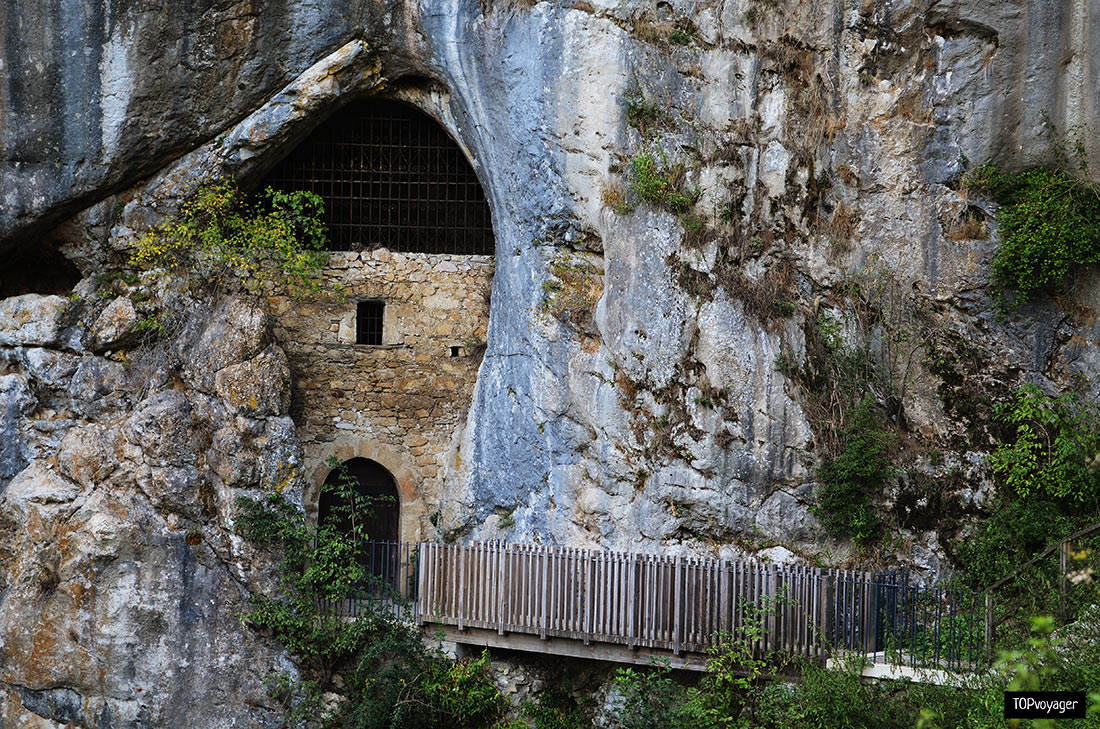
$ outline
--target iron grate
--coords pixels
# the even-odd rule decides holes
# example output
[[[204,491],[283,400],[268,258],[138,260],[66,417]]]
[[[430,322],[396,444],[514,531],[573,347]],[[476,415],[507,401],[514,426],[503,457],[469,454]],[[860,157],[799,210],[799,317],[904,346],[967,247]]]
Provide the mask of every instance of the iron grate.
[[[361,301],[357,303],[356,330],[356,344],[381,345],[383,340],[382,336],[383,328],[384,302],[380,301]]]
[[[270,173],[264,183],[279,190],[310,190],[324,198],[331,250],[358,250],[383,246],[391,250],[409,252],[488,255],[495,252],[490,210],[476,175],[457,144],[437,122],[411,106],[388,100],[368,100],[351,104],[319,127]]]

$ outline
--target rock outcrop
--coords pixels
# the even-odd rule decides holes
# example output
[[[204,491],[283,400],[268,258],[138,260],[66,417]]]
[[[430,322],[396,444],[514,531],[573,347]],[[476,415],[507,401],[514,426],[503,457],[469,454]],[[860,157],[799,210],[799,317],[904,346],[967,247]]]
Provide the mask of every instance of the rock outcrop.
[[[301,453],[286,413],[289,378],[281,350],[270,343],[270,324],[252,303],[231,299],[209,315],[197,301],[173,328],[175,339],[110,354],[95,354],[89,347],[105,342],[103,320],[116,321],[116,311],[134,307],[127,295],[106,303],[61,300],[63,327],[17,327],[29,304],[22,296],[0,316],[0,327],[11,333],[0,351],[0,532],[4,546],[0,552],[0,682],[6,688],[0,712],[6,726],[142,727],[276,725],[264,681],[273,673],[293,670],[277,648],[243,627],[240,618],[250,591],[270,588],[270,557],[259,558],[233,531],[237,497],[294,484]],[[243,369],[249,372],[247,391],[258,407],[233,401],[239,394],[210,382],[230,382]],[[79,321],[98,322],[82,333]]]
[[[989,161],[1024,167],[1050,150],[1051,135],[1084,124],[1100,129],[1096,5],[1003,0],[639,3],[366,3],[338,0],[265,4],[205,1],[166,8],[146,2],[92,4],[54,0],[0,10],[0,246],[7,251],[56,246],[88,275],[73,300],[33,292],[0,301],[0,581],[0,679],[8,688],[0,716],[10,726],[247,726],[269,721],[261,681],[283,658],[233,617],[250,590],[263,588],[267,564],[232,535],[235,495],[297,484],[301,450],[287,410],[291,393],[287,360],[255,305],[233,298],[204,319],[203,305],[164,281],[139,284],[189,316],[155,346],[142,339],[143,305],[126,290],[98,299],[94,276],[122,262],[135,235],[171,214],[202,181],[229,173],[250,184],[344,101],[377,92],[411,101],[435,116],[469,153],[491,204],[497,251],[487,342],[468,416],[450,437],[441,501],[420,507],[438,538],[499,537],[622,548],[752,552],[782,542],[770,555],[791,560],[819,550],[822,538],[812,514],[815,464],[827,437],[809,380],[791,376],[813,364],[815,336],[871,352],[893,381],[873,393],[913,437],[948,451],[938,462],[914,455],[911,472],[958,480],[957,503],[978,509],[988,493],[988,436],[960,401],[959,382],[1002,394],[1022,381],[1100,383],[1095,322],[1071,313],[1095,305],[1098,281],[1084,276],[1066,308],[1037,303],[1008,318],[993,317],[986,289],[996,239],[992,204],[958,189],[963,169]],[[943,568],[945,538],[905,511],[895,561],[933,573]],[[641,157],[683,198],[652,204],[636,193]],[[951,373],[931,371],[923,347],[967,350]],[[883,494],[884,506],[903,511],[904,479]],[[1100,150],[1090,137],[1083,152],[1097,166]]]

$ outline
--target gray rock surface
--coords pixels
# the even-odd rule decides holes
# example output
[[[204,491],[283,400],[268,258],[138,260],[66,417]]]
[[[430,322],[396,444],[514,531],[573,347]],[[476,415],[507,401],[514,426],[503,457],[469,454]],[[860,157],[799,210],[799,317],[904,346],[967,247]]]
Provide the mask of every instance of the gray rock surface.
[[[275,726],[277,713],[263,682],[274,672],[294,671],[279,649],[243,626],[239,616],[251,591],[271,589],[270,557],[258,558],[233,530],[237,498],[277,487],[297,499],[296,473],[301,454],[286,412],[285,355],[269,341],[269,322],[251,306],[232,299],[211,314],[197,301],[189,309],[198,326],[183,326],[180,340],[164,340],[133,351],[125,363],[90,354],[77,356],[45,348],[1,349],[9,373],[0,375],[0,656],[0,684],[5,688],[0,711],[5,726],[153,727],[158,726]],[[238,404],[178,383],[182,364],[220,364],[220,372],[250,366],[249,386],[263,404],[238,419]],[[87,335],[103,342],[101,320],[80,310],[97,304],[76,304],[80,321],[94,321]],[[161,367],[175,372],[175,386],[157,388],[148,373]],[[252,341],[231,332],[251,332]],[[267,345],[256,355],[257,340]]]
[[[986,288],[996,236],[967,239],[967,215],[991,229],[994,208],[953,185],[963,168],[989,161],[1024,167],[1049,151],[1044,125],[1100,127],[1099,8],[1094,4],[983,0],[660,3],[661,19],[642,3],[459,3],[437,0],[402,6],[335,0],[171,5],[50,0],[0,10],[0,248],[54,242],[89,274],[119,265],[137,233],[169,216],[202,181],[230,173],[249,185],[342,102],[376,91],[413,101],[440,120],[470,154],[491,205],[498,252],[486,353],[466,426],[455,435],[444,503],[431,505],[442,538],[498,537],[507,522],[509,539],[649,550],[751,552],[759,539],[784,560],[819,552],[822,538],[811,513],[813,470],[827,437],[789,368],[806,363],[807,332],[824,323],[844,347],[867,347],[894,374],[910,432],[932,443],[962,443],[967,465],[960,499],[985,501],[987,435],[949,402],[918,351],[898,345],[926,313],[937,336],[974,346],[982,366],[963,374],[989,392],[1006,392],[1025,378],[1053,385],[1100,376],[1094,324],[1080,325],[1051,303],[1034,304],[1007,318],[993,317]],[[102,353],[130,344],[137,312],[118,299],[105,312],[91,278],[76,288],[84,302],[32,295],[0,301],[0,632],[5,725],[252,726],[271,719],[259,681],[281,656],[232,618],[250,589],[262,588],[265,565],[231,534],[236,493],[295,483],[300,454],[290,418],[287,363],[257,304],[231,298],[209,314],[168,281],[143,284],[166,304],[195,310],[171,341],[149,346],[137,360]],[[646,152],[677,173],[706,225],[694,241],[677,215],[641,203],[618,215],[602,203],[606,187],[630,188],[630,159]],[[581,257],[596,268],[600,293],[588,327],[571,326],[545,313],[554,264]],[[898,560],[933,574],[943,570],[943,538],[912,534]],[[672,44],[658,22],[669,18],[694,30],[687,45]],[[628,98],[653,105],[653,122],[627,120]],[[1097,283],[1087,281],[1074,292],[1078,305],[1094,306]],[[1090,136],[1085,151],[1097,170],[1100,143]],[[842,543],[829,551],[838,561],[851,556]]]
[[[53,346],[60,343],[68,304],[63,298],[56,296],[44,296],[36,294],[27,294],[0,300],[0,346]]]
[[[138,334],[139,316],[134,307],[132,301],[127,297],[121,296],[116,298],[100,313],[93,326],[92,331],[95,350],[102,351],[128,346],[134,342]]]

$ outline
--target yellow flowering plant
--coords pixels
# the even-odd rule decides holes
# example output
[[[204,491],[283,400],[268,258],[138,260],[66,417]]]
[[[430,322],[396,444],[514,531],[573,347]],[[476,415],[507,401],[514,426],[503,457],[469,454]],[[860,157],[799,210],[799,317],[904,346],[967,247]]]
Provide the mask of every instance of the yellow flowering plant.
[[[190,272],[217,286],[236,285],[251,293],[258,293],[270,284],[283,285],[296,297],[320,291],[320,271],[327,257],[325,227],[322,221],[324,206],[322,199],[314,193],[304,191],[284,192],[267,188],[258,199],[248,200],[232,180],[203,185],[182,208],[178,218],[145,232],[137,241],[130,262],[144,269],[159,269],[174,272]]]

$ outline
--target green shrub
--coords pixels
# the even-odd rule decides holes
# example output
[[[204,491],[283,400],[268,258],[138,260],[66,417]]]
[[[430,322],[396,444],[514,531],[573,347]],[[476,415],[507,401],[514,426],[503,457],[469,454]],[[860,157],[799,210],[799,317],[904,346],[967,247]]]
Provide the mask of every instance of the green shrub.
[[[968,176],[963,183],[970,187],[990,192],[1003,204],[998,215],[998,230],[1003,244],[993,260],[993,272],[999,288],[1014,288],[1023,301],[1056,289],[1075,266],[1100,262],[1100,197],[1095,186],[1059,170],[1038,168],[1019,173],[1007,173],[986,165]]]
[[[629,124],[639,130],[644,137],[651,126],[659,120],[660,114],[656,101],[647,100],[636,78],[634,79],[631,88],[623,97],[624,112]]]
[[[547,689],[542,693],[537,695],[534,701],[529,700],[524,703],[522,710],[522,715],[533,722],[533,729],[585,729],[587,723],[579,708],[571,698],[554,689]]]
[[[276,492],[260,500],[240,498],[239,530],[248,540],[283,550],[279,568],[280,583],[275,595],[253,595],[245,619],[249,625],[268,631],[292,653],[306,674],[298,683],[276,676],[273,693],[284,700],[286,726],[333,727],[356,729],[489,729],[502,719],[506,704],[490,678],[488,653],[472,660],[453,661],[426,645],[418,627],[397,617],[390,605],[360,600],[358,618],[346,621],[327,605],[364,596],[364,588],[374,579],[365,567],[366,526],[374,500],[358,493],[355,480],[341,463],[329,462],[339,473],[336,483],[321,488],[334,494],[333,518],[318,527],[306,525],[301,511]],[[344,697],[323,716],[318,713],[322,693],[338,689]],[[335,675],[345,677],[341,684],[333,681]]]
[[[317,527],[307,525],[301,512],[280,493],[270,493],[262,501],[241,497],[237,503],[241,511],[238,523],[242,535],[252,541],[282,549],[278,590],[274,596],[252,595],[246,619],[252,626],[268,630],[311,669],[325,676],[353,659],[372,635],[392,630],[396,624],[386,609],[356,621],[346,621],[321,605],[361,596],[364,585],[372,578],[364,566],[367,535],[364,527],[373,503],[357,491],[354,479],[342,464],[334,463],[341,473],[334,484],[326,484],[322,490],[336,494],[335,518]],[[346,531],[335,526],[339,521],[348,525]]]
[[[857,405],[844,434],[842,450],[838,456],[824,462],[818,469],[817,474],[822,483],[818,493],[818,503],[814,511],[828,534],[835,536],[847,536],[858,542],[869,542],[878,535],[882,523],[872,507],[872,497],[882,491],[888,479],[895,474],[887,458],[887,450],[893,437],[882,429],[872,409],[875,401],[867,396]]]
[[[324,209],[321,198],[310,192],[281,192],[268,188],[260,201],[247,201],[233,182],[225,181],[201,187],[182,208],[178,219],[146,232],[137,241],[130,262],[143,268],[190,272],[205,282],[218,286],[238,285],[246,291],[259,294],[268,283],[285,286],[296,296],[320,291],[319,273],[328,255],[324,250],[325,230],[321,218]]]
[[[1002,498],[993,504],[990,518],[972,527],[963,538],[957,541],[953,548],[967,584],[976,589],[983,589],[1013,571],[1051,543],[1072,533],[1084,524],[1051,499],[1039,496],[1024,502],[1010,497]]]
[[[670,181],[668,177],[662,174],[654,157],[648,153],[643,153],[631,159],[631,186],[634,192],[643,200],[652,205],[659,205],[664,202],[668,194],[670,186]]]
[[[679,192],[673,191],[668,196],[669,208],[676,213],[683,213],[690,209],[694,201],[688,196]]]
[[[692,39],[692,34],[686,30],[680,29],[676,29],[669,34],[668,39],[670,43],[677,45],[686,45],[690,43]]]
[[[1045,494],[1060,500],[1095,503],[1100,495],[1100,472],[1090,466],[1090,462],[1100,451],[1100,427],[1095,406],[1081,403],[1073,393],[1064,393],[1054,397],[1046,396],[1034,385],[1026,385],[1018,389],[1012,402],[999,404],[994,411],[995,419],[1015,427],[1014,439],[999,443],[991,458],[992,469],[1004,478],[1006,485],[1022,498]]]
[[[619,726],[625,729],[694,729],[687,706],[689,695],[687,689],[674,681],[671,676],[671,671],[667,663],[648,669],[619,668],[614,677],[615,684],[622,698],[617,714]]]

